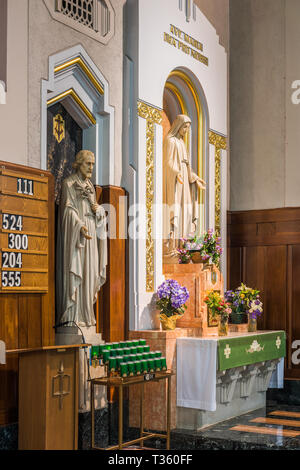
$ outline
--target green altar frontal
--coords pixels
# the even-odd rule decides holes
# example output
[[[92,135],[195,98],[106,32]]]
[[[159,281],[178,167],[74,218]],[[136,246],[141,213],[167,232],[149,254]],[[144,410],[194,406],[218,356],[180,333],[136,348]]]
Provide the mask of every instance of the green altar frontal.
[[[222,338],[218,340],[218,370],[221,371],[245,365],[248,365],[274,359],[285,357],[286,353],[286,336],[285,331],[274,331],[276,332],[254,334],[243,336]]]

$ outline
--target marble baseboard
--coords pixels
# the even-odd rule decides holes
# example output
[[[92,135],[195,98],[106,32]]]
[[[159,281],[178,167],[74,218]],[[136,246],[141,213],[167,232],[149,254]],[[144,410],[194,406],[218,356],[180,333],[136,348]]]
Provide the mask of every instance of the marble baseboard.
[[[292,406],[300,406],[300,380],[284,380],[284,389],[268,389],[267,394],[267,403],[271,405],[274,404],[286,404]]]
[[[5,426],[0,426],[0,450],[17,450],[18,448],[18,425],[17,423]]]

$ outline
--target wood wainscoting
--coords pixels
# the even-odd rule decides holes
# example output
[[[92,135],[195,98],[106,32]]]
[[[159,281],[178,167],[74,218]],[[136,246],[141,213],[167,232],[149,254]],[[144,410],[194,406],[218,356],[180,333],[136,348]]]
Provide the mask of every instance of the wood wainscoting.
[[[300,379],[300,364],[296,364],[292,358],[293,352],[300,348],[300,208],[284,208],[278,209],[232,212],[228,213],[228,288],[235,289],[242,282],[261,291],[264,305],[264,313],[258,324],[259,329],[281,329],[287,332],[287,354],[285,366],[285,378],[293,379]],[[292,345],[295,340],[299,340],[299,344],[293,349]]]

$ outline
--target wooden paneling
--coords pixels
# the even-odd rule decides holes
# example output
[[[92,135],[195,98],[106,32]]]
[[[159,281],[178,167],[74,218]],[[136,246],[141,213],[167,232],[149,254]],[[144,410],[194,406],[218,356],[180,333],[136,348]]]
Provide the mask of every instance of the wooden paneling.
[[[106,282],[101,289],[97,310],[98,314],[98,331],[102,332],[103,338],[107,341],[119,341],[126,338],[127,332],[127,327],[128,321],[126,317],[126,288],[127,284],[126,273],[126,248],[127,244],[126,239],[127,215],[126,191],[119,187],[109,186],[102,187],[101,195],[97,192],[100,196],[99,203],[101,203],[108,214],[108,225],[109,229],[108,246],[108,255],[107,278]]]
[[[12,293],[4,292],[0,294],[0,339],[4,341],[7,349],[14,349],[45,346],[54,344],[54,332],[53,328],[55,313],[54,303],[55,299],[54,284],[54,236],[55,232],[54,211],[54,178],[49,172],[0,161],[0,168],[6,172],[17,172],[27,178],[30,174],[36,181],[40,178],[44,181],[47,177],[49,200],[45,201],[44,214],[39,215],[46,217],[40,220],[39,231],[43,232],[45,228],[45,220],[48,221],[49,237],[43,240],[47,240],[46,249],[48,253],[47,265],[42,265],[49,273],[46,285],[48,293]],[[7,364],[0,367],[0,425],[17,421],[18,389],[18,355],[8,355]],[[24,223],[31,223],[29,217],[24,217]],[[4,207],[0,206],[0,218],[2,222],[1,213]],[[42,264],[45,258],[41,256]],[[22,199],[18,198],[21,203]]]
[[[228,213],[228,271],[229,287],[234,289],[242,282],[261,290],[264,307],[264,313],[257,326],[262,329],[284,329],[287,333],[287,353],[285,374],[286,378],[300,378],[300,366],[292,363],[292,344],[294,340],[300,340],[300,208],[278,209]]]

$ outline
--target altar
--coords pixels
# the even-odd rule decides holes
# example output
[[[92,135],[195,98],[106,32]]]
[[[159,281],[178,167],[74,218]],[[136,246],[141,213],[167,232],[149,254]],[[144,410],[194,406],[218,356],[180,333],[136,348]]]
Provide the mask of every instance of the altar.
[[[266,407],[266,392],[269,387],[272,375],[276,386],[280,386],[279,382],[283,382],[283,360],[286,350],[285,331],[259,331],[255,333],[230,333],[225,337],[177,338],[177,428],[198,430],[256,409]]]

